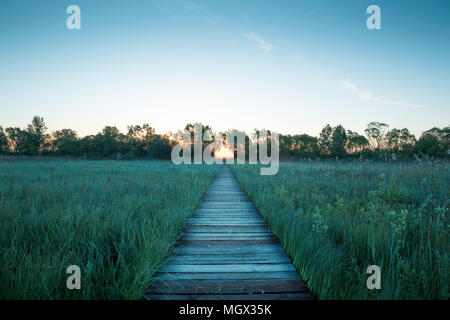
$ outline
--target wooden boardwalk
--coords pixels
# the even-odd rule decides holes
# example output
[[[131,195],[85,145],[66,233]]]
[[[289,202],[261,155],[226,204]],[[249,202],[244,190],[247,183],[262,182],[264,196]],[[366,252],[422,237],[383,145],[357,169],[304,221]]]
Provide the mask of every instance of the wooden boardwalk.
[[[159,272],[156,279],[143,295],[147,299],[192,299],[196,300],[213,299],[257,300],[274,299],[287,299],[291,300],[312,299],[312,295],[300,277],[277,239],[270,231],[265,221],[260,215],[254,205],[244,192],[228,166],[224,165],[213,181],[193,215],[187,222],[187,226],[179,243],[175,248],[175,254]]]

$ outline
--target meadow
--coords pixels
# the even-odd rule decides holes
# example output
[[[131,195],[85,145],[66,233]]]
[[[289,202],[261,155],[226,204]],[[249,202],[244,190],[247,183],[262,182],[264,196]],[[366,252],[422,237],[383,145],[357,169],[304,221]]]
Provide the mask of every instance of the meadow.
[[[171,254],[171,250],[184,227],[186,218],[192,213],[218,170],[218,166],[194,165],[177,166],[168,161],[114,161],[46,160],[0,161],[0,299],[139,299],[159,268]],[[232,165],[234,173],[280,241],[300,274],[316,297],[320,299],[448,299],[449,242],[448,198],[449,164],[444,161],[413,163],[297,161],[281,163],[278,175],[261,177],[258,165]],[[67,290],[66,284],[68,265],[80,265],[82,274],[82,290]],[[366,268],[374,264],[381,267],[381,290],[368,290]]]
[[[192,212],[217,171],[216,166],[176,166],[167,161],[78,161],[35,160],[31,161],[0,161],[0,299],[141,299],[143,292],[160,266],[168,256],[184,225],[186,217]],[[69,265],[78,265],[81,269],[81,290],[67,290],[66,283],[68,276],[66,270]]]
[[[312,291],[320,299],[448,299],[449,245],[449,229],[448,208],[450,172],[448,162],[399,163],[349,162],[304,162],[282,163],[276,176],[260,176],[258,166],[236,165],[232,167],[238,179],[274,232],[279,238],[299,273]],[[378,265],[381,269],[381,290],[368,290],[366,286],[366,268],[370,265]]]

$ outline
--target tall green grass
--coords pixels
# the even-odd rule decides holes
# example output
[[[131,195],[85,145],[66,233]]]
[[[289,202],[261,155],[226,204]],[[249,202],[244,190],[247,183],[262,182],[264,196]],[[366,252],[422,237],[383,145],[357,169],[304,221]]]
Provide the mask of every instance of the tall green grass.
[[[238,179],[268,222],[274,233],[278,236],[297,269],[315,295],[321,299],[448,299],[449,245],[448,190],[449,176],[449,166],[447,162],[418,164],[392,163],[299,162],[282,164],[276,176],[260,176],[258,167],[237,165],[233,169]],[[373,264],[381,266],[381,290],[367,290],[366,285],[366,268]]]
[[[184,225],[185,219],[193,210],[218,169],[212,166],[176,166],[168,162],[149,161],[145,162],[83,161],[19,161],[15,162],[0,162],[0,299],[139,299],[176,240]],[[66,270],[69,265],[78,265],[81,269],[81,290],[67,290],[66,285]]]

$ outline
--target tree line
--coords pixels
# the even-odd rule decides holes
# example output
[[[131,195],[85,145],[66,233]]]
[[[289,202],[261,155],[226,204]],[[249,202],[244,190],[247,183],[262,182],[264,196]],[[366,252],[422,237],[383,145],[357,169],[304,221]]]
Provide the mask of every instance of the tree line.
[[[145,158],[160,159],[170,159],[171,151],[176,142],[172,139],[170,134],[157,134],[149,124],[127,126],[127,134],[121,133],[116,126],[105,126],[102,131],[94,135],[79,137],[73,129],[64,129],[49,133],[42,117],[34,116],[31,123],[26,128],[10,127],[3,129],[0,125],[0,154],[13,155],[46,155],[79,157],[91,159],[141,159]],[[442,128],[434,127],[424,132],[418,139],[406,128],[400,129],[394,128],[390,130],[387,124],[379,122],[371,122],[367,126],[363,135],[353,131],[347,130],[341,125],[333,127],[328,124],[322,129],[318,137],[305,134],[293,135],[279,135],[280,145],[280,158],[285,159],[310,158],[335,158],[342,159],[359,157],[388,160],[415,158],[419,157],[446,158],[450,156],[450,126]],[[193,124],[187,124],[185,128],[193,134]],[[210,129],[208,125],[203,130]]]
[[[388,124],[377,122],[370,122],[365,130],[365,136],[354,131],[347,130],[341,125],[333,127],[328,124],[323,128],[318,137],[311,136],[306,134],[296,135],[280,135],[280,157],[284,158],[297,157],[329,157],[342,159],[350,157],[381,158],[385,160],[398,159],[404,159],[420,157],[444,158],[449,156],[450,148],[450,125],[441,129],[434,127],[422,133],[418,140],[407,128],[400,129],[394,128],[388,131]]]

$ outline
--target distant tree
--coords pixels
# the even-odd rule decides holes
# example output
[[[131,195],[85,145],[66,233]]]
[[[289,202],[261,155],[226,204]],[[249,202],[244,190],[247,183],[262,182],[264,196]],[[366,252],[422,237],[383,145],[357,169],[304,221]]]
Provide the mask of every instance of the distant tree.
[[[362,135],[361,135],[356,132],[349,130],[347,132],[347,150],[352,153],[356,152],[360,152],[364,150],[365,148],[369,146],[369,142],[367,138]]]
[[[128,139],[138,140],[142,140],[143,132],[143,130],[141,126],[139,125],[129,125],[131,126],[127,126],[128,131],[127,134]]]
[[[379,122],[371,122],[367,125],[367,130],[366,128],[365,132],[374,148],[378,150],[382,148],[383,146],[383,142],[385,130],[389,127],[387,124]]]
[[[305,134],[300,134],[302,135],[297,135],[293,136],[294,148],[294,155],[299,156],[306,157],[304,156],[309,156],[313,157],[318,155],[319,151],[318,139],[315,137]]]
[[[79,142],[79,154],[88,158],[95,157],[93,158],[101,156],[99,151],[96,147],[95,136],[91,135],[90,135],[83,137]]]
[[[45,132],[47,128],[46,127],[43,118],[38,116],[34,116],[31,124],[28,125],[27,129],[23,130],[17,127],[15,128],[5,128],[8,138],[10,142],[10,149],[18,154],[31,155],[36,155],[40,153],[46,138]]]
[[[321,130],[319,137],[319,143],[320,151],[325,154],[329,154],[331,152],[332,136],[333,129],[332,128],[329,124],[325,124],[327,125]]]
[[[129,148],[129,152],[131,157],[141,157],[145,156],[146,150],[146,144],[144,141],[144,137],[146,134],[143,128],[139,125],[132,125],[127,127],[128,129],[127,136]]]
[[[127,135],[123,134],[114,126],[106,126],[97,134],[79,138],[76,132],[70,129],[64,129],[56,131],[51,135],[46,133],[47,128],[42,117],[34,116],[32,122],[24,129],[16,127],[0,128],[0,154],[10,153],[27,155],[48,154],[79,156],[87,158],[113,158],[131,159],[148,157],[159,159],[169,159],[174,142],[172,134],[166,135],[159,135],[147,122],[142,125],[128,126]],[[349,153],[364,153],[365,156],[388,160],[392,151],[404,158],[412,156],[414,152],[435,157],[448,157],[450,153],[450,125],[441,129],[436,127],[424,132],[417,142],[414,136],[407,128],[399,129],[395,128],[387,132],[388,125],[380,122],[370,122],[365,131],[368,138],[350,130],[346,131],[341,124],[333,128],[328,124],[322,129],[318,138],[307,134],[285,135],[279,134],[280,150],[280,158],[288,158],[315,157],[319,155],[331,155],[342,159]],[[254,133],[258,138],[261,144],[264,135],[267,140],[269,154],[272,141],[271,131],[266,129],[260,130],[255,129]],[[193,144],[195,124],[188,124],[184,127],[190,134],[191,139],[190,143]],[[233,136],[240,131],[234,129],[226,132],[219,138],[225,141],[228,133]],[[207,130],[211,130],[211,126],[199,124],[202,129],[202,137]],[[249,136],[245,140],[246,159],[248,160]],[[210,144],[210,141],[202,141],[203,148]],[[238,146],[235,145],[235,154]]]
[[[52,150],[56,153],[60,155],[67,155],[74,156],[79,153],[79,142],[77,134],[74,130],[70,129],[62,129],[53,133]]]
[[[155,132],[155,129],[150,126],[149,125],[148,123],[144,123],[142,127],[143,139],[147,144],[152,144],[157,137],[157,136]]]
[[[416,151],[426,154],[426,155],[440,157],[448,155],[450,147],[450,128],[448,126],[442,129],[435,127],[431,129],[424,132],[421,136],[417,142],[415,147]]]
[[[76,131],[75,131],[71,129],[61,129],[63,130],[58,130],[54,132],[53,136],[57,139],[62,138],[66,138],[74,140],[78,139],[78,135],[77,135]]]
[[[440,145],[439,140],[436,136],[429,134],[423,134],[420,138],[416,144],[416,150],[421,153],[431,156],[442,156],[444,155]]]
[[[95,151],[99,153],[104,157],[108,157],[112,156],[118,152],[118,147],[119,147],[118,143],[120,136],[120,132],[117,127],[113,126],[105,126],[102,130],[102,132],[98,134],[94,137]]]
[[[20,129],[19,127],[10,127],[5,129],[8,139],[10,143],[10,151],[15,153],[18,154],[28,154],[29,152],[28,143],[29,139],[28,136],[28,132]]]
[[[152,158],[159,159],[170,159],[172,147],[168,139],[158,136],[150,146],[148,151],[148,155]]]
[[[340,158],[344,158],[346,155],[346,148],[347,138],[346,131],[342,125],[339,125],[334,128],[333,129],[331,137],[331,142],[330,151],[332,155]]]
[[[9,152],[9,146],[7,137],[2,127],[0,125],[0,154],[5,154]]]
[[[28,132],[27,141],[28,139],[26,148],[29,154],[35,155],[41,153],[41,148],[45,140],[45,132],[47,129],[44,122],[43,118],[38,116],[34,116],[31,124],[29,124],[26,131]]]
[[[294,149],[293,143],[293,139],[291,135],[284,135],[280,134],[279,138],[280,142],[280,147],[279,154],[281,158],[288,158],[294,155],[293,151]],[[248,147],[248,141],[246,144],[246,151]],[[245,139],[248,140],[248,139],[249,138]]]
[[[408,128],[398,129],[394,128],[385,134],[387,147],[392,150],[395,151],[412,152],[413,148],[416,141],[415,136],[409,132]]]

